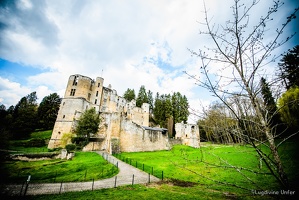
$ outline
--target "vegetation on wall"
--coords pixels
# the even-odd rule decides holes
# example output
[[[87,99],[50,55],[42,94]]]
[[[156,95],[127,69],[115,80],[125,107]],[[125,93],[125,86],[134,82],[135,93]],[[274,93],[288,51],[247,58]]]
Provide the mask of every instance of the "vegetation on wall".
[[[77,136],[77,139],[73,140],[73,142],[76,142],[81,148],[88,144],[90,137],[98,132],[100,121],[99,115],[94,108],[90,108],[83,113],[82,114],[77,122],[76,128],[75,128],[74,132]]]

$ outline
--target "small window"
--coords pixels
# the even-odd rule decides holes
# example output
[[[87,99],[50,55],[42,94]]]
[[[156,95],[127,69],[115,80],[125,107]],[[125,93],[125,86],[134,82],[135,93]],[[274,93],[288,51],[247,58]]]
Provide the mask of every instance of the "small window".
[[[65,104],[65,102],[63,102],[63,107]]]
[[[98,87],[100,87],[100,83],[98,83]]]
[[[63,120],[65,117],[65,115],[63,115]]]
[[[95,104],[97,104],[97,99],[95,99]]]
[[[98,97],[98,91],[96,91],[96,97]]]
[[[75,86],[76,86],[78,82],[78,77],[76,75],[73,82],[74,87]]]
[[[187,135],[186,133],[186,137],[187,139]]]
[[[61,134],[60,130],[58,133],[59,134]]]
[[[76,89],[71,89],[70,97],[71,96],[75,96]]]

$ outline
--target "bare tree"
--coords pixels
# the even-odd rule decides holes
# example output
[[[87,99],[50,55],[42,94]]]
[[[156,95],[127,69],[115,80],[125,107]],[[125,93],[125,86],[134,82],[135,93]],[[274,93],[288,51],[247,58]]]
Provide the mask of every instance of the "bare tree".
[[[265,110],[259,97],[261,90],[259,82],[261,77],[265,75],[263,70],[267,65],[275,60],[278,56],[272,55],[275,51],[289,40],[293,35],[285,39],[281,39],[283,35],[283,31],[294,18],[298,8],[287,18],[285,23],[275,30],[266,28],[268,23],[273,20],[272,16],[282,7],[283,3],[277,0],[259,20],[254,26],[248,24],[253,14],[254,8],[258,6],[259,0],[254,0],[249,4],[244,4],[239,0],[234,0],[234,5],[231,7],[233,16],[231,20],[229,20],[223,25],[218,25],[212,24],[205,6],[205,23],[206,31],[201,31],[200,33],[208,36],[212,39],[214,46],[203,49],[197,52],[190,50],[193,55],[198,56],[201,60],[201,68],[203,77],[199,77],[195,75],[186,72],[186,74],[195,80],[197,84],[206,88],[211,92],[228,108],[230,112],[237,121],[239,125],[244,125],[243,130],[248,129],[248,122],[256,126],[263,135],[267,143],[263,141],[253,133],[249,134],[244,131],[241,133],[246,136],[250,144],[255,148],[257,153],[269,169],[272,174],[284,189],[288,187],[288,179],[283,167],[278,151],[277,147],[274,141],[275,137],[275,130],[271,125],[271,116]],[[241,103],[235,99],[235,105],[228,101],[230,96],[241,97],[248,100],[252,109],[255,120],[248,118],[244,112],[244,108],[240,107]],[[271,151],[271,156],[265,154],[256,144],[261,142],[268,146]]]

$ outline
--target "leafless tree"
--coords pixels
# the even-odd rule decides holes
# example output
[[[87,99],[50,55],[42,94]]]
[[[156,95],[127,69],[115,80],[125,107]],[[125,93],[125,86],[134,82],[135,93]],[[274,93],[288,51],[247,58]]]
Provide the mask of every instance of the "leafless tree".
[[[195,80],[197,84],[207,89],[222,102],[230,112],[233,118],[237,120],[239,126],[243,126],[243,130],[249,130],[253,127],[257,127],[249,133],[245,131],[239,133],[247,138],[247,142],[251,144],[255,149],[260,158],[269,169],[271,173],[284,188],[288,187],[288,179],[286,174],[276,145],[274,141],[276,133],[270,123],[271,116],[266,113],[259,97],[260,91],[259,79],[264,75],[266,66],[275,60],[279,56],[273,55],[275,51],[289,40],[293,35],[282,40],[283,32],[287,26],[296,16],[297,8],[290,14],[285,23],[276,29],[268,29],[266,25],[272,21],[275,14],[284,4],[278,0],[275,0],[273,5],[260,18],[253,27],[250,20],[253,14],[254,8],[260,5],[258,0],[252,0],[250,4],[245,4],[240,0],[234,0],[234,4],[232,7],[232,19],[227,21],[224,25],[216,25],[211,22],[206,7],[204,11],[205,15],[204,25],[207,31],[201,31],[200,34],[209,36],[212,40],[214,45],[198,51],[190,50],[192,54],[200,58],[201,62],[201,74],[204,76],[199,76],[185,72],[189,76]],[[271,155],[266,155],[257,145],[261,143],[267,145],[271,151]],[[248,110],[242,104],[242,99],[249,103],[252,114],[249,115]],[[263,137],[255,134],[257,128]],[[233,103],[228,97],[234,97]],[[254,116],[255,120],[249,117]],[[261,140],[265,137],[265,141]]]

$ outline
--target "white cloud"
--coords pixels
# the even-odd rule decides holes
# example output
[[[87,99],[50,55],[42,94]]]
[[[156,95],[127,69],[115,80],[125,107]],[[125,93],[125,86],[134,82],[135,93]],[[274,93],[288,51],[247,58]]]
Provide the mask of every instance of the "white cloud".
[[[5,105],[7,108],[12,105],[14,105],[24,96],[30,93],[30,89],[26,87],[22,86],[18,83],[9,81],[10,80],[0,77],[0,99],[0,103]]]
[[[202,78],[199,71],[200,63],[196,57],[191,57],[191,53],[187,49],[197,50],[204,45],[209,45],[210,41],[203,37],[199,36],[200,23],[204,19],[203,10],[203,1],[189,0],[178,1],[166,0],[156,1],[152,0],[142,1],[137,0],[121,1],[116,0],[110,1],[94,1],[52,0],[48,1],[22,0],[17,5],[4,10],[0,8],[0,20],[4,25],[0,31],[0,58],[19,63],[44,69],[42,73],[27,77],[27,85],[21,85],[8,79],[0,78],[6,88],[0,97],[5,104],[14,104],[22,97],[36,90],[40,99],[45,93],[56,92],[63,96],[68,77],[73,74],[80,74],[95,78],[102,75],[102,69],[106,85],[111,83],[113,88],[117,90],[120,96],[128,88],[134,88],[137,93],[140,86],[142,85],[154,92],[167,93],[178,91],[187,96],[191,106],[199,107],[198,99],[210,98],[197,87],[192,79],[188,79],[181,71],[187,70],[191,74]],[[227,20],[227,16],[231,16],[230,2],[224,1],[206,1],[206,6],[214,22]]]

